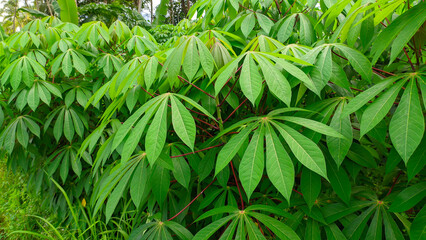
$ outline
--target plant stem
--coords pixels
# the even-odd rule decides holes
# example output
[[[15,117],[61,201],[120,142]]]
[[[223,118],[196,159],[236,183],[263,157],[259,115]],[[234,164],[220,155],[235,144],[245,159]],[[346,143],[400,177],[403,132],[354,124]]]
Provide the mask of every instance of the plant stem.
[[[187,205],[175,215],[167,220],[167,221],[171,221],[172,220],[178,216],[190,206],[199,196],[201,196],[202,193],[216,181],[216,177],[212,182],[207,185],[195,198],[191,200],[191,202]]]
[[[393,189],[396,184],[396,183],[402,172],[403,171],[400,171],[394,180],[392,185],[385,197],[386,197],[391,194],[391,193]]]
[[[232,160],[231,160],[230,164],[233,174],[235,182],[236,183],[240,198],[242,210],[244,210],[244,203],[241,192],[238,182],[235,172],[233,165]]]
[[[247,98],[235,109],[234,110],[223,122],[224,123],[239,109],[247,100]]]
[[[206,92],[194,84],[190,82],[184,78],[180,76],[178,76],[178,78],[186,82],[192,86],[199,90],[211,98],[215,99],[215,97]]]
[[[170,156],[170,158],[174,158],[181,157],[194,154],[200,152],[214,148],[219,147],[225,144],[226,143],[222,143],[214,146],[209,147],[199,150],[192,152],[187,153],[173,156]]]

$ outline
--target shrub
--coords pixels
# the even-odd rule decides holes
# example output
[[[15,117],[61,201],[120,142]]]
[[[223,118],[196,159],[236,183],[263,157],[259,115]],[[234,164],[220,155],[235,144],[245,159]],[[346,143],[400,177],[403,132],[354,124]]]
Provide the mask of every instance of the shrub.
[[[108,27],[102,22],[91,22],[78,26],[50,17],[33,20],[24,29],[2,40],[1,65],[1,121],[5,118],[0,138],[0,147],[8,156],[8,163],[12,169],[21,169],[30,175],[29,184],[34,191],[40,192],[62,219],[70,237],[83,239],[90,235],[128,239],[234,239],[300,239],[382,239],[422,238],[426,189],[423,168],[425,163],[424,112],[425,108],[424,21],[425,2],[377,1],[372,3],[341,1],[336,3],[309,1],[206,1],[197,1],[187,17],[200,16],[195,22],[184,21],[170,34],[176,34],[164,43],[164,36],[150,33],[139,26],[131,28],[118,19]]]

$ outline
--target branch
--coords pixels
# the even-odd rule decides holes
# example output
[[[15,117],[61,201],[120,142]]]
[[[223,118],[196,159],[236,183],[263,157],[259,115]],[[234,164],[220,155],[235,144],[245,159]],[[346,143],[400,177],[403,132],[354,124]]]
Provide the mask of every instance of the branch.
[[[232,113],[222,122],[225,123],[239,108],[247,101],[247,97]]]
[[[234,169],[233,164],[231,159],[230,165],[233,173],[233,174],[235,182],[236,183],[240,198],[242,210],[244,210],[244,203],[241,192],[238,182]]]
[[[215,99],[215,97],[206,92],[194,84],[190,82],[184,78],[178,75],[178,77],[179,79],[184,81],[188,83],[189,84],[202,92],[208,96],[213,99]]]
[[[207,150],[214,148],[219,147],[225,144],[226,143],[222,143],[220,144],[206,148],[192,152],[187,153],[179,155],[171,156],[170,157],[170,158],[174,158],[181,157],[193,154]]]

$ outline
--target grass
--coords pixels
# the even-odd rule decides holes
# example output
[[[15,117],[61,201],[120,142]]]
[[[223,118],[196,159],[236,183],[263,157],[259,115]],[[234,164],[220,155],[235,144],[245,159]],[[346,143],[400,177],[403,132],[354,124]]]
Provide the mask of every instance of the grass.
[[[41,199],[36,195],[30,192],[27,187],[28,176],[18,172],[14,173],[7,169],[6,161],[4,157],[0,157],[0,239],[8,239],[12,240],[17,239],[23,240],[28,239],[35,239],[27,234],[15,234],[8,236],[11,232],[19,230],[32,231],[41,231],[36,219],[29,215],[49,216],[49,213],[41,208]]]

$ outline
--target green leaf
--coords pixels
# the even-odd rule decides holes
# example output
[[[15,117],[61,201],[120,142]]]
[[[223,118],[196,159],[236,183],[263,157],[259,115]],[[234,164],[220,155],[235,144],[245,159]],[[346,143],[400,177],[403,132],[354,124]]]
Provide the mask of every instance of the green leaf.
[[[363,113],[361,120],[360,131],[361,137],[367,133],[377,125],[386,115],[389,111],[393,105],[396,98],[402,87],[405,83],[407,79],[404,79],[395,84],[390,88],[369,106],[367,108]]]
[[[386,240],[401,240],[405,239],[398,226],[395,222],[391,215],[387,211],[383,211],[383,219],[385,230],[385,236]]]
[[[378,202],[362,201],[352,201],[350,206],[349,207],[344,203],[336,203],[327,205],[322,208],[322,212],[323,212],[327,223],[331,223],[359,210],[364,208],[373,204],[375,204]]]
[[[5,116],[1,106],[0,107],[0,125],[1,127],[4,121],[4,117],[5,119],[4,115]]]
[[[423,207],[420,212],[417,213],[417,215],[412,223],[410,230],[410,239],[413,240],[421,240],[426,238],[426,223],[425,225],[426,219],[426,207]]]
[[[369,101],[394,82],[395,81],[399,79],[401,77],[391,77],[386,80],[376,84],[360,94],[350,101],[349,102],[349,103],[344,109],[341,115],[344,116],[348,115],[356,111],[362,107]]]
[[[256,12],[256,16],[259,24],[262,29],[267,33],[265,34],[269,34],[271,28],[274,24],[268,17],[260,13]]]
[[[253,136],[248,146],[245,151],[240,164],[239,169],[239,176],[242,185],[249,199],[255,189],[259,183],[262,177],[264,169],[264,131],[263,126],[261,128],[255,131]]]
[[[424,13],[426,6],[425,2],[421,2],[408,10],[391,22],[387,27],[382,30],[373,43],[372,49],[372,53],[373,57],[372,63],[375,64],[381,55],[391,42],[395,39],[394,43],[393,48],[395,48],[394,53],[392,57],[398,54],[401,49],[401,46],[405,46],[407,39],[412,33],[418,30],[413,28],[422,21],[424,22],[425,17]],[[404,32],[404,36],[398,36],[396,40],[395,37],[400,33]],[[406,25],[411,25],[411,27],[409,26]],[[399,49],[399,51],[396,50]]]
[[[245,127],[241,132],[231,138],[231,139],[221,150],[218,155],[215,170],[215,176],[224,168],[225,168],[237,153],[244,143],[252,131],[257,125],[258,124],[252,124],[248,127]]]
[[[299,33],[300,42],[305,45],[310,46],[315,40],[315,34],[314,29],[309,19],[305,14],[301,13],[302,14],[298,14],[300,21],[300,35]]]
[[[191,82],[198,70],[200,65],[200,59],[199,55],[197,51],[196,40],[195,42],[194,37],[190,38],[188,43],[186,47],[185,57],[184,58],[183,65],[183,69],[190,82]]]
[[[326,172],[326,166],[324,156],[319,148],[314,142],[297,131],[283,124],[279,124],[275,122],[273,122],[276,127],[287,143],[295,156],[302,164],[311,170],[317,173],[323,177],[328,180]]]
[[[173,159],[173,166],[174,170],[173,171],[173,175],[177,181],[178,182],[184,187],[188,189],[190,181],[191,175],[191,171],[189,166],[185,159],[182,157],[178,157]],[[177,155],[181,153],[174,148],[172,148],[172,155]]]
[[[276,134],[267,123],[265,136],[266,140],[266,170],[269,178],[272,183],[285,198],[289,201],[294,183],[294,168],[293,163],[291,159],[285,150]]]
[[[137,208],[139,208],[143,197],[143,195],[147,188],[148,180],[148,173],[149,175],[148,169],[145,165],[146,160],[144,163],[139,163],[137,167],[135,168],[131,182],[130,187],[130,195],[132,200]]]
[[[425,127],[424,117],[420,103],[417,86],[415,81],[412,78],[409,84],[408,84],[400,101],[398,107],[393,116],[389,125],[389,130],[390,138],[395,148],[406,164],[422,140]]]
[[[67,51],[64,56],[62,63],[62,69],[65,75],[68,77],[70,76],[72,70],[72,66],[71,57],[70,51]],[[70,0],[66,0],[68,1]]]
[[[343,53],[347,58],[354,69],[361,75],[363,79],[369,81],[367,82],[371,82],[372,74],[372,65],[368,59],[363,54],[358,51],[348,47],[342,44],[335,44],[334,46],[343,52]]]
[[[352,239],[356,240],[360,239],[361,235],[363,232],[371,215],[376,207],[374,205],[364,211],[357,217],[347,226],[344,228],[343,232],[348,239]]]
[[[404,190],[399,193],[395,198],[389,209],[390,212],[403,212],[408,210],[413,207],[418,203],[425,197],[426,197],[426,182],[422,182],[404,189]]]
[[[321,178],[319,175],[312,171],[306,168],[303,168],[301,176],[300,188],[304,198],[309,208],[311,209],[315,203],[321,191]]]
[[[172,230],[180,239],[185,240],[191,240],[193,237],[192,233],[184,227],[181,225],[175,222],[171,221],[168,221],[164,222],[165,225],[166,226]]]
[[[281,72],[266,59],[261,55],[255,55],[258,62],[270,91],[281,100],[288,106],[290,106],[291,98],[291,87],[287,80]],[[244,72],[244,67],[243,70]]]
[[[192,116],[182,103],[172,95],[170,98],[171,102],[172,114],[172,121],[173,127],[176,133],[183,142],[194,151],[194,145],[196,134],[196,129],[195,122]]]
[[[424,167],[426,165],[426,161],[424,161],[426,158],[426,151],[423,150],[426,149],[426,137],[423,137],[422,141],[406,165],[407,167],[407,171],[408,179],[409,181],[415,177]]]
[[[254,27],[256,23],[256,20],[253,13],[249,13],[244,19],[241,24],[241,30],[244,36],[247,38],[248,35],[250,34]]]
[[[28,104],[33,111],[35,111],[37,108],[39,104],[40,99],[39,97],[38,88],[37,90],[37,85],[34,85],[28,92],[28,96],[27,94],[28,100]]]
[[[73,0],[58,0],[58,4],[59,4],[61,10],[60,12],[61,20],[64,22],[70,22],[76,24],[79,22],[77,8],[76,2]]]
[[[345,158],[352,144],[353,138],[353,134],[351,120],[349,115],[343,116],[342,113],[345,107],[345,101],[342,101],[337,108],[331,121],[330,127],[336,130],[344,136],[344,138],[338,138],[331,136],[327,136],[327,146],[330,153],[336,163],[338,168],[339,168],[341,164]]]
[[[215,63],[212,55],[209,50],[204,44],[202,41],[197,38],[197,40],[196,38],[199,53],[201,65],[202,67],[209,77],[210,79],[213,72]]]
[[[382,240],[382,230],[383,226],[382,225],[382,221],[381,208],[379,207],[377,207],[373,218],[370,224],[367,232],[366,239],[378,240]]]
[[[157,201],[161,207],[166,199],[170,184],[170,171],[157,164],[153,167],[150,178],[150,185],[154,187],[152,187],[152,192],[156,201]]]
[[[280,27],[277,33],[277,37],[278,41],[282,42],[282,43],[286,42],[291,35],[293,31],[295,23],[296,17],[296,15],[291,15],[286,19]]]
[[[318,222],[311,218],[306,222],[305,235],[305,239],[320,240],[321,238],[321,234]]]
[[[249,239],[258,240],[266,240],[266,239],[262,234],[259,229],[253,222],[251,219],[249,219],[245,214],[244,216],[244,220],[246,224],[247,228],[246,228],[248,233]]]
[[[253,105],[255,104],[256,100],[261,92],[262,86],[262,79],[259,72],[258,73],[258,68],[255,63],[255,62],[252,57],[251,54],[247,54],[247,55],[244,61],[240,76],[239,81],[241,88],[242,91],[247,98],[251,101]]]
[[[153,115],[157,110],[158,105],[160,105],[161,101],[158,101],[153,104],[150,109],[148,109],[143,117],[139,121],[135,126],[133,132],[132,130],[126,141],[123,148],[122,153],[121,151],[122,162],[127,162],[135,150],[139,143],[142,135],[144,132],[147,125],[149,121]],[[114,139],[115,141],[118,136],[118,132],[120,132],[121,128],[120,128],[116,135]],[[121,126],[121,127],[125,127],[127,121]]]
[[[327,237],[328,240],[346,240],[347,238],[345,236],[336,224],[331,224],[327,226],[325,226],[325,229]]]
[[[351,146],[351,148],[347,155],[348,158],[359,165],[362,166],[369,168],[377,168],[377,164],[374,158],[367,148],[365,146],[354,142]]]
[[[283,69],[296,78],[303,82],[305,86],[319,96],[320,96],[321,89],[317,88],[317,87],[314,81],[305,74],[302,70],[290,63],[280,58],[274,58],[274,59],[278,65],[280,65]]]
[[[19,123],[17,123],[16,136],[19,143],[25,148],[27,148],[29,139],[29,134],[28,136],[27,128],[22,120],[19,120]]]
[[[71,115],[69,110],[65,110],[64,115],[64,121],[63,125],[64,129],[63,128],[64,134],[64,135],[70,143],[71,142],[72,142],[75,131],[74,133],[74,126]],[[57,122],[59,120],[58,118]]]
[[[212,223],[203,228],[198,232],[197,233],[192,240],[207,240],[215,233],[224,225],[232,219],[235,218],[235,215],[232,215],[225,217],[215,221]]]
[[[274,118],[294,123],[300,125],[317,132],[322,134],[325,135],[337,138],[345,138],[342,134],[335,130],[334,128],[320,122],[305,118],[290,116],[283,116],[281,117],[276,117]]]
[[[158,62],[157,58],[153,56],[147,63],[146,68],[145,66],[144,76],[145,84],[147,89],[150,89],[157,75]]]
[[[330,183],[333,189],[339,197],[342,200],[346,203],[349,204],[350,199],[351,195],[351,186],[348,175],[344,169],[345,168],[338,168],[335,164],[334,162],[328,161],[327,164],[327,176],[329,177]]]
[[[250,212],[246,214],[248,214],[259,220],[261,222],[272,231],[275,235],[281,239],[286,240],[295,240],[300,239],[299,237],[290,227],[274,218],[270,217],[266,215],[254,212]]]
[[[158,109],[155,115],[147,132],[145,142],[145,146],[148,159],[151,165],[156,161],[160,154],[164,146],[166,140],[167,134],[167,109],[168,97],[166,97],[161,104]]]
[[[332,60],[331,47],[327,45],[322,51],[317,58],[315,66],[321,77],[321,80],[325,83],[323,84],[327,84],[331,77],[332,73]]]
[[[130,170],[122,177],[117,185],[111,194],[106,205],[105,215],[106,217],[106,223],[108,223],[114,212],[115,208],[116,208],[118,203],[122,197],[125,189],[126,189],[128,181],[132,175],[132,174],[135,167],[134,165],[131,170]]]

